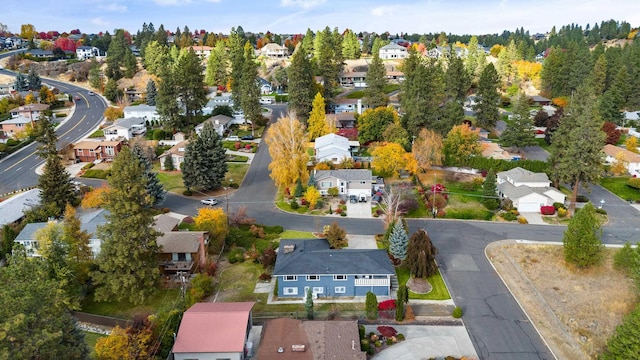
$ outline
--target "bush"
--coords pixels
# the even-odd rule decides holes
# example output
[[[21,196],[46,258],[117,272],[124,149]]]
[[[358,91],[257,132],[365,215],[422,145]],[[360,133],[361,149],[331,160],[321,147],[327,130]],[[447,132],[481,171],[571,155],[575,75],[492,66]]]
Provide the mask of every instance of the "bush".
[[[292,199],[290,203],[290,207],[294,210],[298,209],[299,207],[299,205],[297,201],[298,200]]]
[[[186,196],[192,196],[193,194],[191,190],[187,189],[188,190],[183,191],[183,195]]]
[[[379,303],[378,306],[378,310],[383,311],[388,310],[392,310],[396,308],[396,305],[395,300],[391,299],[390,300],[386,300]],[[379,329],[378,327],[378,331],[380,331]]]
[[[229,186],[230,187],[234,189],[235,189],[239,188],[239,184],[237,183],[230,183]]]
[[[262,281],[267,281],[271,279],[271,275],[264,273],[263,273],[259,276],[259,280]]]
[[[566,208],[561,207],[557,209],[558,215],[558,217],[562,218],[566,217],[566,216],[568,212]]]
[[[365,307],[366,309],[366,315],[367,319],[374,320],[378,318],[378,306],[377,297],[374,293],[370,292],[367,292],[366,297]]]
[[[346,217],[348,215],[344,212],[343,212],[339,215],[342,217]]]
[[[463,316],[463,312],[461,308],[457,306],[456,306],[452,312],[452,317],[456,318],[457,319],[462,317]]]
[[[377,331],[383,336],[389,338],[397,335],[397,330],[394,328],[390,326],[386,326],[382,325],[384,326],[379,326],[377,327]]]
[[[359,331],[359,335],[360,339],[364,339],[365,337],[365,329],[364,325],[359,325],[358,327]]]
[[[386,340],[386,344],[389,346],[393,344],[393,340],[391,338],[387,338]]]
[[[405,340],[405,336],[404,335],[400,333],[400,334],[397,335],[397,337],[398,341],[402,341]]]
[[[553,206],[541,206],[540,209],[541,214],[544,215],[554,215],[556,210],[557,209]]]
[[[565,204],[558,202],[554,202],[553,205],[553,207],[557,210],[561,208],[566,209],[566,208]]]
[[[17,140],[11,138],[7,140],[6,143],[7,146],[12,147],[18,145],[20,142]]]
[[[504,220],[509,221],[514,221],[517,219],[517,215],[511,212],[506,212],[501,215],[501,216]]]
[[[528,224],[528,220],[527,222],[526,218],[522,217],[518,217],[517,219],[519,224]]]
[[[614,267],[618,270],[622,271],[628,274],[633,273],[634,268],[638,262],[639,256],[640,255],[636,249],[632,248],[630,243],[626,242],[623,247],[618,250],[614,255]]]
[[[596,208],[595,211],[596,213],[606,215],[607,213],[608,212],[604,209],[600,208]]]
[[[589,200],[586,196],[582,195],[578,195],[576,199],[576,202],[585,203],[589,201]]]
[[[378,340],[374,342],[376,348],[377,347],[381,347],[382,345],[382,341],[380,340]]]
[[[188,217],[183,218],[182,222],[186,224],[193,224],[195,222],[193,218],[190,216],[186,216]]]
[[[166,134],[164,130],[160,129],[157,129],[153,131],[152,139],[155,140],[164,140],[166,136]]]
[[[368,352],[370,349],[370,344],[368,339],[361,339],[361,351]]]
[[[640,178],[630,178],[627,182],[627,186],[637,189],[640,189]]]

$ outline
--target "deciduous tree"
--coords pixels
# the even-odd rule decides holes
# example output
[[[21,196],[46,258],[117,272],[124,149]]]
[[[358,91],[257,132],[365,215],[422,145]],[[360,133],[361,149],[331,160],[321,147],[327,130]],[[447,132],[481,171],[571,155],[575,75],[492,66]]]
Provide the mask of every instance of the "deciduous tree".
[[[105,109],[104,114],[103,114],[108,121],[112,121],[112,122],[118,119],[118,118],[122,118],[124,117],[124,113],[122,108],[116,107],[107,107],[109,108]]]
[[[335,221],[330,224],[331,225],[326,225],[323,229],[323,234],[329,243],[331,247],[335,249],[339,249],[348,246],[348,242],[346,230],[339,226],[339,224]]]
[[[305,192],[304,194],[304,198],[308,201],[309,205],[309,209],[312,210],[314,209],[321,197],[321,193],[317,190],[315,186],[309,186]]]
[[[373,159],[371,165],[378,173],[385,174],[389,176],[398,177],[400,170],[407,170],[408,161],[407,154],[403,147],[399,144],[395,143],[378,143],[371,152]]]
[[[189,189],[202,190],[216,189],[220,187],[227,171],[226,155],[226,151],[222,144],[222,140],[214,128],[212,122],[206,122],[200,134],[196,139],[189,142],[185,149],[185,158],[182,167],[183,178],[185,186]]]
[[[616,176],[619,176],[623,174],[627,173],[628,163],[625,159],[625,155],[623,151],[621,150],[615,154],[615,159],[611,165],[610,171]]]
[[[602,232],[600,224],[596,214],[595,209],[591,203],[587,203],[583,208],[578,211],[570,222],[564,234],[563,240],[564,248],[564,256],[566,261],[580,267],[588,267],[597,264],[602,258],[602,252],[603,246],[600,240]]]
[[[454,126],[445,139],[443,145],[443,151],[446,164],[455,165],[464,165],[469,158],[473,156],[477,156],[481,154],[481,146],[478,142],[479,136],[479,129],[472,130],[467,124]]]
[[[272,160],[268,167],[271,171],[270,177],[274,180],[276,186],[281,190],[294,184],[299,180],[306,183],[309,175],[306,167],[309,160],[309,156],[306,150],[306,142],[307,138],[304,125],[291,112],[288,116],[280,118],[276,123],[270,126],[265,139],[269,147],[269,152],[271,156]]]
[[[217,242],[220,246],[229,232],[228,215],[220,208],[207,207],[198,209],[198,214],[194,219],[195,224],[200,231],[208,231],[211,239]]]
[[[307,134],[308,132],[309,141],[313,141],[317,138],[330,133],[331,131],[329,124],[327,120],[325,109],[325,102],[323,97],[321,93],[317,93],[314,98],[311,112],[309,116],[308,123]]]
[[[634,136],[628,136],[625,141],[625,146],[626,150],[636,153],[638,153],[638,141],[636,137]]]
[[[408,244],[407,255],[405,262],[409,269],[411,275],[418,278],[426,278],[437,273],[437,266],[435,262],[435,257],[437,250],[433,245],[429,236],[424,229],[420,229],[412,234]]]
[[[443,160],[443,137],[434,131],[427,129],[422,129],[412,144],[412,153],[418,164],[421,169],[429,169],[433,165],[441,165]]]
[[[358,117],[357,124],[359,142],[365,144],[374,141],[379,141],[383,140],[383,133],[387,128],[389,126],[395,123],[399,122],[399,118],[395,110],[389,107],[380,107],[375,109],[367,109]]]

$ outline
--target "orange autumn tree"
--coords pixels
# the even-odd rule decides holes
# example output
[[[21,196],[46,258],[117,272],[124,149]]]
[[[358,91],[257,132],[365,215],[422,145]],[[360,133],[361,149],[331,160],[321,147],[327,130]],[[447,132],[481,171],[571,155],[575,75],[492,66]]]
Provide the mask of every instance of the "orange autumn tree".
[[[101,187],[93,190],[85,194],[81,202],[81,206],[83,209],[96,208],[100,207],[104,202],[104,194],[108,193],[111,190],[106,184]]]
[[[401,145],[396,143],[377,143],[371,152],[373,159],[371,166],[379,173],[396,177],[398,177],[400,170],[405,170],[411,173],[416,173],[419,165],[411,153],[407,153]]]

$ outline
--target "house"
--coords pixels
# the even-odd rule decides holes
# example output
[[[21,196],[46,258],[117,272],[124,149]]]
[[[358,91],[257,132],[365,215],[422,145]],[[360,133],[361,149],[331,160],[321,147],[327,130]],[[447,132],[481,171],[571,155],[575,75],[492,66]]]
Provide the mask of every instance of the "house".
[[[116,156],[120,151],[124,144],[121,140],[103,141],[84,140],[76,144],[73,148],[75,159],[79,160],[82,162],[93,162],[97,160],[112,162]]]
[[[388,70],[386,72],[386,77],[389,84],[401,84],[405,79],[404,73],[400,71]]]
[[[630,175],[635,176],[640,176],[640,155],[623,148],[614,145],[609,144],[605,145],[603,150],[605,154],[605,163],[609,165],[616,163],[618,154],[621,153],[623,157],[623,162],[625,163],[625,167]]]
[[[53,51],[51,50],[33,49],[26,51],[26,55],[36,58],[42,58],[40,59],[47,58],[52,58],[53,56]]]
[[[332,101],[330,105],[330,109],[333,113],[338,114],[347,112],[348,113],[356,113],[361,114],[367,106],[363,104],[361,99],[351,99],[344,97],[340,97]]]
[[[623,117],[624,121],[638,121],[640,118],[640,111],[631,112],[627,111],[624,111],[623,113]]]
[[[257,80],[260,87],[260,91],[263,95],[272,93],[273,91],[271,83],[267,80],[263,78],[259,77],[258,76]]]
[[[173,346],[172,352],[174,360],[191,360],[195,359],[206,360],[226,359],[231,360],[246,360],[247,341],[252,327],[252,309],[255,302],[216,302],[214,303],[197,303],[184,312]]]
[[[318,170],[314,171],[313,178],[317,188],[322,195],[327,195],[328,188],[337,187],[339,191],[339,195],[343,197],[349,197],[350,195],[354,195],[358,196],[362,194],[370,195],[372,190],[372,174],[371,170],[363,169],[342,169],[338,170]]]
[[[221,137],[223,137],[224,133],[228,130],[229,126],[233,123],[233,118],[225,115],[220,114],[209,118],[202,123],[195,127],[195,131],[198,136],[204,127],[205,123],[212,123],[217,134]]]
[[[30,104],[18,107],[10,110],[10,113],[13,118],[21,116],[24,117],[35,120],[39,119],[42,114],[51,107],[47,104],[33,103],[35,104]]]
[[[160,121],[160,116],[157,111],[155,106],[151,106],[144,104],[139,105],[131,106],[126,106],[123,110],[124,114],[124,118],[131,118],[135,117],[144,119],[146,121]]]
[[[534,96],[529,96],[530,101],[532,101],[534,105],[542,106],[546,106],[551,105],[551,99],[546,98],[546,97],[536,95]]]
[[[19,133],[27,129],[27,125],[35,126],[34,125],[37,118],[32,119],[22,116],[17,116],[19,117],[14,117],[10,119],[0,122],[0,129],[9,137],[17,137]]]
[[[38,188],[22,192],[0,202],[0,227],[5,225],[14,223],[19,221],[24,217],[24,213],[34,207],[40,204],[40,191]]]
[[[521,212],[539,212],[541,206],[552,206],[555,202],[564,203],[566,199],[566,195],[554,188],[550,186],[550,181],[545,173],[536,173],[517,167],[507,171],[497,173],[497,187],[500,196],[512,200],[514,206]]]
[[[480,143],[482,147],[482,156],[486,158],[500,159],[505,160],[511,160],[512,156],[508,152],[501,148],[498,144],[491,141],[481,141]]]
[[[339,76],[339,81],[341,86],[346,87],[367,88],[366,78],[367,72],[351,71],[353,72],[342,72]]]
[[[337,129],[351,129],[356,127],[356,121],[355,116],[353,112],[345,112],[337,114],[327,114],[327,118],[335,124]]]
[[[192,46],[188,49],[195,51],[193,52],[201,58],[208,58],[213,48],[208,46]]]
[[[389,44],[380,48],[379,55],[380,59],[405,59],[408,55],[407,48],[396,44]]]
[[[349,140],[345,137],[331,133],[317,138],[316,137],[314,145],[316,162],[323,162],[328,161],[334,164],[340,164],[345,159],[350,159],[352,155],[350,149]]]
[[[155,240],[160,248],[158,255],[161,273],[166,274],[173,274],[179,272],[185,272],[192,273],[198,269],[206,267],[207,255],[206,257],[209,241],[209,233],[201,231],[178,231],[179,219],[168,214],[162,214],[155,217],[154,228],[159,232],[163,234]]]
[[[350,360],[366,360],[366,353],[360,350],[358,326],[357,321],[305,321],[289,318],[278,318],[267,321],[263,327],[262,338],[257,358],[261,360],[331,360],[335,359]],[[283,351],[279,352],[280,347]]]
[[[268,43],[259,50],[261,55],[271,58],[280,58],[287,57],[289,54],[288,48],[286,46],[282,46],[275,43]]]
[[[207,103],[202,109],[202,113],[205,114],[211,114],[216,107],[224,105],[228,106],[232,106],[233,104],[231,97],[229,93],[225,93],[220,96],[216,96],[210,99]]]
[[[85,60],[99,56],[99,50],[97,47],[91,46],[80,46],[76,48],[76,58],[79,60]]]
[[[323,239],[301,240],[287,240],[283,239],[280,243],[273,276],[277,278],[278,296],[282,298],[304,298],[309,288],[314,297],[341,297],[366,296],[367,292],[371,292],[379,296],[391,296],[391,279],[396,273],[385,249],[331,249],[327,240]]]
[[[160,166],[162,171],[169,170],[165,166],[165,157],[171,157],[172,164],[174,170],[181,170],[181,165],[184,161],[185,149],[189,141],[188,140],[184,140],[179,142],[168,150],[159,156]]]
[[[126,117],[107,127],[102,130],[106,139],[112,141],[118,139],[131,140],[136,136],[140,136],[146,134],[146,122],[144,118],[136,117]]]

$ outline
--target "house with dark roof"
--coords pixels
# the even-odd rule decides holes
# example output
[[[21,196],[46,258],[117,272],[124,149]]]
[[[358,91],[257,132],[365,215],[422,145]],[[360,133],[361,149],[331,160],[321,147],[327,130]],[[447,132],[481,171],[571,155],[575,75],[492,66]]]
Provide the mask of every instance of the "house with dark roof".
[[[329,189],[334,187],[338,188],[338,194],[345,199],[352,195],[369,197],[372,191],[372,174],[371,170],[363,169],[339,169],[337,170],[314,170],[313,175],[313,180],[316,187],[322,195],[327,195]]]
[[[391,278],[396,275],[386,250],[382,249],[331,249],[327,240],[323,239],[311,240],[281,240],[273,273],[277,280],[278,298],[304,298],[309,288],[314,297],[343,297],[366,296],[367,292],[371,292],[379,296],[390,296],[391,290]]]
[[[162,274],[174,274],[180,272],[186,272],[191,273],[206,265],[209,240],[209,233],[202,231],[178,231],[178,225],[182,218],[173,216],[169,214],[162,214],[155,217],[154,228],[163,235],[157,237],[156,242],[160,249],[158,253],[159,265]]]
[[[261,343],[256,357],[261,360],[332,360],[336,359],[347,360],[366,360],[366,353],[361,351],[357,321],[305,321],[288,318],[280,318],[267,321],[263,327]]]
[[[184,312],[173,346],[172,353],[174,360],[191,360],[195,359],[208,360],[224,359],[233,360],[246,360],[247,343],[252,327],[252,309],[255,302],[216,302],[214,303],[197,303]]]
[[[541,206],[551,206],[554,202],[564,203],[566,199],[566,195],[554,188],[550,186],[550,181],[546,173],[535,173],[519,167],[515,168],[507,171],[497,173],[497,186],[498,192],[501,197],[511,199],[515,207],[521,212],[539,212]]]

